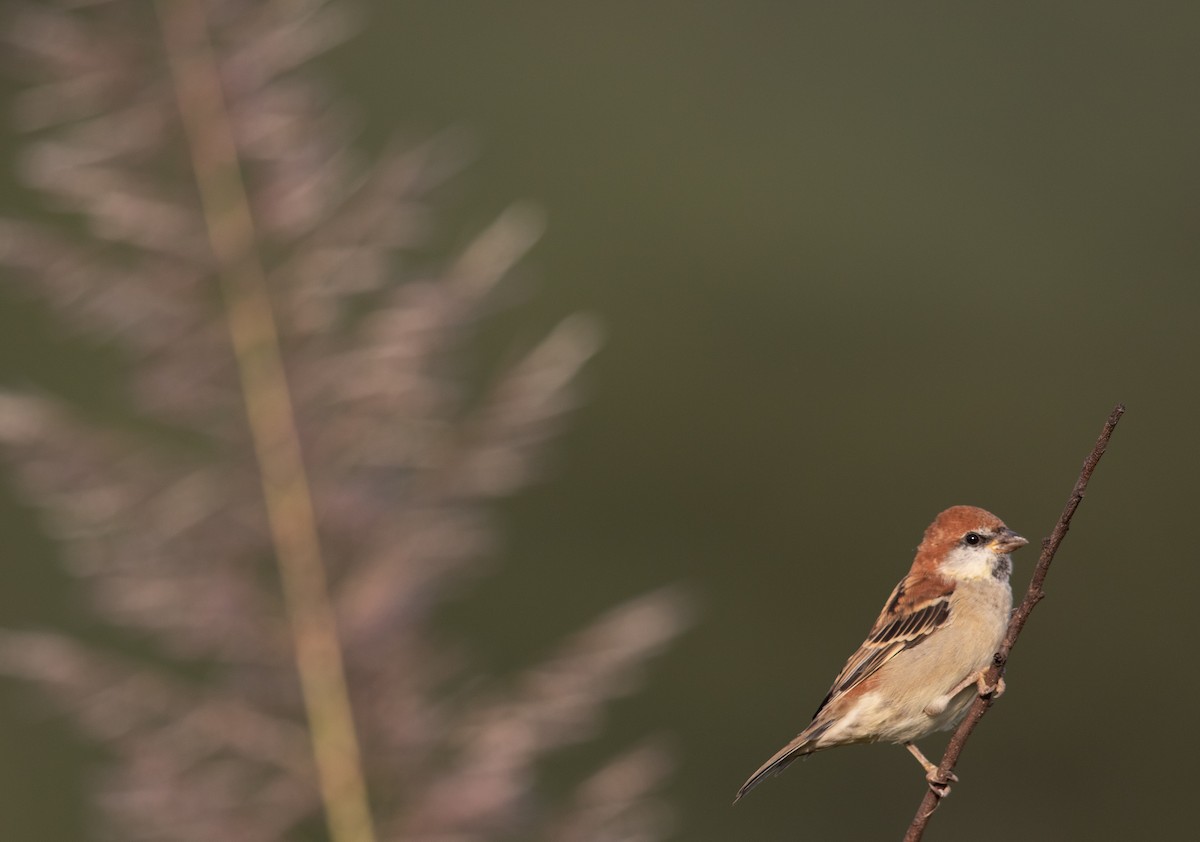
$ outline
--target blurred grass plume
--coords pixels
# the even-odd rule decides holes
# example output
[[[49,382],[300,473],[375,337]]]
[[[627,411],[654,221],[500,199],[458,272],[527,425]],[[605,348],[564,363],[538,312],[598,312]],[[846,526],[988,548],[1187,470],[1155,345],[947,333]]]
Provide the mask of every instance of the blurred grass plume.
[[[103,832],[121,839],[252,842],[309,837],[326,817],[332,840],[654,840],[669,832],[669,812],[656,790],[670,771],[670,756],[654,738],[613,758],[559,804],[540,794],[534,770],[549,752],[595,735],[604,703],[635,688],[641,665],[673,640],[686,623],[686,604],[673,588],[636,597],[561,644],[544,663],[483,692],[446,693],[473,665],[431,634],[433,611],[475,569],[493,541],[486,506],[536,480],[546,446],[576,402],[576,376],[600,344],[597,326],[587,316],[570,316],[481,390],[463,374],[462,357],[502,281],[538,237],[537,211],[516,205],[445,262],[417,259],[436,229],[430,194],[462,166],[462,154],[446,139],[390,146],[373,162],[356,152],[354,118],[317,75],[311,60],[352,36],[359,20],[344,4],[322,0],[162,0],[161,25],[145,3],[13,3],[3,33],[26,87],[14,102],[13,119],[26,137],[18,172],[50,221],[0,219],[0,267],[74,330],[125,349],[133,414],[188,434],[189,448],[89,420],[65,402],[29,391],[0,394],[0,443],[16,485],[35,507],[103,622],[144,636],[163,657],[143,660],[53,630],[0,630],[0,672],[37,683],[111,752],[94,792]],[[305,646],[315,647],[318,676],[343,697],[350,744],[321,759],[337,709],[316,707],[306,690]],[[310,517],[309,597],[289,600],[287,529],[303,530]],[[210,63],[220,120],[203,118],[204,82],[198,49]],[[284,483],[264,467],[294,444],[295,470]],[[362,826],[354,825],[353,776],[361,781]]]

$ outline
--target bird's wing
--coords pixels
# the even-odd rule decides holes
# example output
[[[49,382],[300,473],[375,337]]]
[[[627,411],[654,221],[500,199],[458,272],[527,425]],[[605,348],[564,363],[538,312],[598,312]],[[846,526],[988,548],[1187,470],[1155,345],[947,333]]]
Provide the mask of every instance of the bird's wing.
[[[854,689],[900,652],[924,642],[932,632],[945,625],[950,617],[950,598],[954,590],[954,582],[945,579],[909,576],[902,580],[895,588],[862,645],[849,659],[835,680],[832,687],[814,715],[814,719],[834,699]]]
[[[842,669],[829,693],[818,708],[810,725],[759,768],[739,789],[735,802],[770,774],[780,772],[797,757],[812,752],[811,746],[833,724],[831,720],[818,721],[819,716],[831,702],[856,688],[901,651],[920,644],[950,619],[950,599],[954,591],[954,582],[939,577],[917,576],[910,574],[896,586],[864,642]]]

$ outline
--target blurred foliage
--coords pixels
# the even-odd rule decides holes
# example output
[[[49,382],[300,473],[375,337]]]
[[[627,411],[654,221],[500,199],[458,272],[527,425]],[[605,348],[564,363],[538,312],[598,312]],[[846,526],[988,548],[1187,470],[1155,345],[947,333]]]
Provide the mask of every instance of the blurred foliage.
[[[538,478],[542,453],[575,402],[575,378],[599,344],[594,321],[574,314],[478,384],[463,375],[461,360],[503,281],[540,233],[540,214],[513,207],[450,256],[423,253],[433,221],[428,194],[456,168],[444,140],[393,146],[369,162],[355,154],[353,122],[321,82],[304,73],[310,60],[349,35],[351,20],[342,4],[169,0],[160,5],[161,29],[130,2],[77,10],[30,4],[12,10],[4,33],[26,80],[11,109],[26,139],[18,160],[20,178],[57,220],[0,219],[0,259],[20,292],[51,307],[56,323],[120,352],[110,385],[123,391],[125,424],[106,424],[32,384],[0,394],[0,440],[18,502],[31,508],[106,632],[138,641],[137,650],[58,631],[0,628],[0,674],[35,682],[107,756],[91,770],[86,823],[93,838],[250,842],[320,838],[324,815],[334,841],[540,838],[565,841],[662,838],[671,815],[655,791],[671,770],[670,751],[652,738],[620,750],[548,797],[535,772],[546,756],[596,735],[606,703],[638,688],[641,665],[682,631],[686,612],[680,593],[664,588],[625,602],[553,647],[538,663],[486,683],[463,645],[444,642],[432,623],[433,610],[477,570],[492,541],[487,506]]]
[[[629,591],[684,577],[704,598],[703,623],[663,665],[646,696],[617,706],[607,735],[556,758],[545,781],[552,788],[646,729],[672,730],[683,761],[674,789],[680,839],[899,838],[923,790],[903,750],[876,746],[815,756],[731,810],[727,801],[762,755],[798,731],[901,572],[931,515],[952,503],[984,505],[1028,537],[1048,533],[1105,413],[1119,399],[1130,409],[1051,572],[1045,600],[1014,653],[1005,696],[972,739],[955,789],[927,839],[1060,839],[1184,836],[1190,829],[1188,749],[1200,736],[1189,706],[1196,679],[1176,666],[1197,636],[1186,624],[1200,572],[1177,542],[1194,509],[1197,330],[1200,284],[1195,34],[1200,11],[1188,4],[830,5],[701,2],[653,4],[372,3],[364,36],[325,61],[362,110],[366,146],[383,147],[382,127],[465,125],[483,151],[467,177],[441,194],[448,231],[476,230],[515,196],[533,196],[549,210],[548,232],[536,251],[537,296],[495,314],[479,335],[480,376],[517,336],[534,337],[575,309],[599,312],[609,339],[587,378],[588,403],[559,453],[557,478],[501,504],[504,539],[497,575],[441,608],[436,621],[449,633],[480,642],[480,662],[498,673],[531,662],[553,640]],[[75,838],[80,794],[78,755],[62,723],[46,721],[0,736],[0,791],[26,838]],[[4,293],[4,375],[77,394],[88,406],[112,404],[97,384],[95,350],[45,312]],[[9,490],[3,516],[14,565],[4,616],[83,624],[50,547]],[[29,708],[4,692],[6,722]],[[1022,588],[1032,561],[1018,554],[1014,584]],[[1131,732],[1130,723],[1160,723],[1168,734]]]

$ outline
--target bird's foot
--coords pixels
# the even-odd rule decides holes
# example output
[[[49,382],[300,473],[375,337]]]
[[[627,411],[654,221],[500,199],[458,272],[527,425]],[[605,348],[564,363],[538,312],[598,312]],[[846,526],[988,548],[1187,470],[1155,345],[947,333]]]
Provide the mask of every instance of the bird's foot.
[[[959,693],[972,685],[976,687],[978,694],[982,697],[994,700],[999,698],[1005,691],[1006,685],[1002,676],[998,677],[995,684],[989,684],[986,679],[987,671],[983,670],[976,674],[968,677],[958,684],[951,688],[949,692],[932,700],[922,710],[927,716],[934,717],[943,713],[950,703]]]
[[[989,685],[986,681],[986,673],[980,673],[977,679],[976,683],[979,695],[985,698],[990,698],[994,701],[1002,696],[1006,689],[1006,684],[1003,676],[998,677],[995,685]]]
[[[958,777],[952,772],[941,773],[937,765],[928,760],[915,744],[907,741],[904,746],[922,766],[926,773],[925,777],[935,795],[939,800],[950,793],[950,784],[958,781]]]
[[[951,790],[950,784],[958,782],[959,778],[952,772],[947,772],[943,776],[935,765],[926,773],[926,779],[932,792],[939,800],[947,796]]]

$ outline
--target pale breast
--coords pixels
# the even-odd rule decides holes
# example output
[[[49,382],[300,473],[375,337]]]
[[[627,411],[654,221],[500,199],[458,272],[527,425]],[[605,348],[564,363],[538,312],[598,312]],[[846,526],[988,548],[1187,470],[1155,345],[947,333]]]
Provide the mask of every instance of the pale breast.
[[[889,720],[881,730],[880,739],[899,742],[918,739],[933,732],[954,727],[964,714],[977,692],[974,686],[963,689],[937,716],[930,716],[923,711],[931,702],[942,697],[965,679],[989,666],[1004,637],[1012,604],[1011,590],[1006,583],[994,579],[959,583],[951,602],[950,619],[926,641],[900,653],[881,669],[877,689],[880,698],[875,702],[890,711]]]

